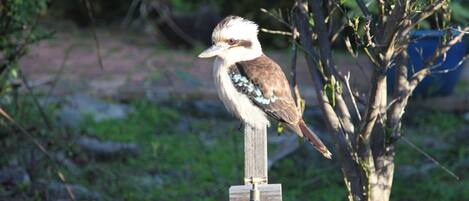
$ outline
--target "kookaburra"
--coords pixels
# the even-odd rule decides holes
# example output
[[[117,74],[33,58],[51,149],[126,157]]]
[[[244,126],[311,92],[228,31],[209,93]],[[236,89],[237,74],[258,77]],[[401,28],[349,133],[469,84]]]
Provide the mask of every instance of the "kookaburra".
[[[285,75],[280,66],[264,54],[260,43],[257,37],[258,33],[258,25],[253,22],[237,16],[228,16],[220,22],[214,29],[212,35],[212,39],[213,45],[202,53],[197,57],[204,58],[216,57],[213,66],[213,74],[218,94],[227,109],[246,124],[254,127],[261,128],[270,125],[268,117],[272,118],[282,123],[301,137],[305,137],[321,154],[327,158],[331,159],[331,153],[317,136],[306,125],[294,101],[290,87]]]

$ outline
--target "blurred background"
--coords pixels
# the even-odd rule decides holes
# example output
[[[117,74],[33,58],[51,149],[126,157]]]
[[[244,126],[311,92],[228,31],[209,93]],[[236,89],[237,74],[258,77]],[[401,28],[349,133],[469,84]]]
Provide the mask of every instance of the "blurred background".
[[[7,0],[0,3],[0,102],[2,119],[0,123],[0,200],[217,200],[227,200],[229,186],[243,183],[243,137],[239,121],[227,113],[218,98],[212,80],[212,61],[198,59],[197,55],[211,44],[211,32],[215,25],[227,15],[238,15],[255,21],[265,30],[289,31],[289,27],[275,18],[287,19],[293,3],[289,1],[154,0]],[[403,201],[436,200],[469,200],[469,74],[467,63],[448,77],[435,79],[451,82],[447,84],[429,84],[413,97],[404,121],[403,134],[420,149],[401,141],[397,143],[396,171],[391,199]],[[269,183],[282,183],[284,200],[346,200],[346,193],[338,160],[324,161],[311,146],[289,133],[278,135],[275,127],[269,131]],[[302,52],[298,57],[298,81],[301,93],[306,100],[305,118],[327,144],[332,147],[316,101],[313,85]],[[288,36],[260,31],[259,37],[265,53],[279,63],[288,75],[291,65],[291,42]],[[343,72],[351,71],[353,85],[365,94],[370,80],[352,77],[357,72],[367,74],[371,66],[365,57],[353,58],[347,54],[345,45],[338,45],[335,50],[338,68]],[[453,11],[451,23],[467,27],[469,20],[469,2],[453,0],[448,7]],[[427,153],[461,179],[457,180],[421,152]],[[422,29],[432,28],[440,22],[429,21],[421,25]],[[466,40],[461,45],[463,51],[469,46]]]

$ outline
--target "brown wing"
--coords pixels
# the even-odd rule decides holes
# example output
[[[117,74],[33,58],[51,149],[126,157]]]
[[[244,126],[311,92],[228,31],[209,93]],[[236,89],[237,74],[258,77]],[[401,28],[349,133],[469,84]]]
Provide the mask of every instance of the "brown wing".
[[[231,74],[233,83],[237,89],[247,95],[255,104],[272,117],[280,121],[296,125],[301,118],[295,104],[291,94],[291,90],[287,79],[280,66],[266,56],[263,55],[255,59],[236,63],[236,66],[231,67]],[[241,76],[236,76],[238,74]]]

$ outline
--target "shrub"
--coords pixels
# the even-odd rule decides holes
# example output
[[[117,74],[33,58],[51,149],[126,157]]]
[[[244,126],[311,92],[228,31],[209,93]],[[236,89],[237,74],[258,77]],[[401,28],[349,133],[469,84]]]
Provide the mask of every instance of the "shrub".
[[[0,97],[11,89],[11,79],[16,77],[18,68],[17,63],[20,58],[25,55],[28,45],[32,44],[42,39],[48,35],[36,26],[37,18],[46,13],[48,0],[2,0],[0,3]]]

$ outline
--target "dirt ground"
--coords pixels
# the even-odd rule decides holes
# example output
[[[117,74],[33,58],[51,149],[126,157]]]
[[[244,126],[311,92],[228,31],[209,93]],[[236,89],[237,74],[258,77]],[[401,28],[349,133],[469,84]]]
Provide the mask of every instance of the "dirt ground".
[[[52,90],[52,95],[62,96],[77,93],[83,93],[121,100],[140,98],[145,96],[154,99],[165,99],[169,96],[184,97],[212,98],[216,97],[211,73],[213,60],[206,60],[197,58],[198,53],[203,50],[175,50],[167,48],[160,44],[151,36],[143,34],[139,35],[127,33],[122,30],[99,30],[98,32],[103,68],[99,67],[94,40],[89,30],[78,30],[68,31],[58,31],[55,37],[41,42],[31,47],[28,55],[20,61],[20,66],[36,90],[48,93]],[[339,58],[337,65],[342,72],[352,71],[352,78],[354,78],[354,74],[359,74],[360,79],[352,79],[352,85],[358,85],[361,89],[366,88],[369,76],[363,76],[363,70],[368,69],[370,65],[364,57],[354,59],[338,54]],[[302,53],[298,57],[298,77],[302,95],[306,97],[307,103],[314,104],[314,94],[312,82]],[[289,72],[290,66],[290,50],[267,51],[266,55],[270,56],[284,68],[285,72]],[[469,71],[466,67],[463,79],[469,80]]]

